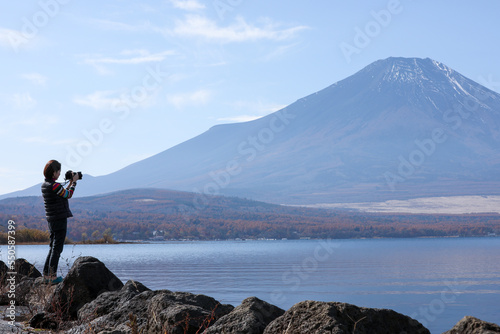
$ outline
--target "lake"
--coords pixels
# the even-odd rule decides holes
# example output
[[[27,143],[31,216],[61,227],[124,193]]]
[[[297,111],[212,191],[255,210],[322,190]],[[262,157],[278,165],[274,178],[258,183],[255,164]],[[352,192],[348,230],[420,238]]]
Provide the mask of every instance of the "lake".
[[[92,245],[66,245],[60,261],[60,272],[64,275],[78,256],[94,256],[99,259],[124,282],[130,279],[139,281],[151,289],[164,289],[204,294],[213,297],[219,301],[237,306],[247,297],[255,296],[286,310],[299,301],[308,300],[348,302],[359,306],[382,308],[389,308],[417,319],[433,333],[441,333],[449,329],[465,315],[471,315],[486,321],[500,323],[500,238],[431,238],[427,239],[309,240],[211,241],[150,243],[146,244]],[[25,258],[41,271],[48,249],[48,245],[18,245],[17,258]],[[1,259],[6,262],[7,247],[1,245]]]

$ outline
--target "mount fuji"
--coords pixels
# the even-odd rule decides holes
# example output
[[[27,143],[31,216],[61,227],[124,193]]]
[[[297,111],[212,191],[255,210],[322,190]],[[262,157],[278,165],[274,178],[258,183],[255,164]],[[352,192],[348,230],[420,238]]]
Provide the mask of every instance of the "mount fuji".
[[[78,196],[93,195],[124,189],[152,187],[195,192],[206,195],[218,194],[250,198],[274,203],[301,204],[380,201],[423,197],[467,195],[500,195],[500,95],[467,78],[438,61],[418,58],[390,58],[374,62],[353,75],[265,117],[250,122],[217,125],[200,135],[156,155],[135,163],[108,175],[96,177],[86,177],[79,183]],[[2,196],[40,195],[39,185],[22,191]]]

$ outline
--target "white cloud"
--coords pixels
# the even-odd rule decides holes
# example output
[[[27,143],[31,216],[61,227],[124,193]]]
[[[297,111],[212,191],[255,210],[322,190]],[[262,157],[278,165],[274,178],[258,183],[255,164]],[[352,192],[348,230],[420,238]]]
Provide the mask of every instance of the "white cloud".
[[[238,101],[230,104],[233,108],[240,111],[245,111],[249,114],[244,114],[227,117],[220,118],[216,119],[219,121],[232,122],[245,122],[255,120],[277,111],[287,106],[270,103],[266,104],[260,101]]]
[[[149,107],[154,105],[158,91],[148,91],[140,86],[135,86],[138,88],[137,93],[139,95],[133,95],[134,90],[112,91],[111,90],[105,91],[99,91],[83,96],[78,96],[73,99],[73,102],[80,105],[90,107],[96,110],[111,111],[118,111],[120,107],[126,106],[130,108]]]
[[[11,47],[11,42],[12,34],[17,33],[14,31],[9,29],[1,28],[0,29],[0,46],[5,47]]]
[[[50,143],[49,139],[45,137],[26,137],[22,139],[23,142],[31,144],[46,144]]]
[[[200,10],[205,8],[205,5],[198,2],[199,1],[193,0],[170,0],[170,3],[176,8],[188,11],[193,11]]]
[[[150,53],[148,50],[144,49],[127,49],[120,52],[120,55],[135,55],[146,56],[150,54]]]
[[[30,110],[28,111],[19,111],[1,115],[0,119],[0,123],[2,126],[0,129],[0,137],[6,136],[2,142],[6,141],[10,143],[14,141],[18,144],[23,142],[27,142],[26,139],[30,137],[34,137],[44,133],[51,133],[60,125],[60,119],[56,116],[41,112]]]
[[[52,146],[69,145],[73,144],[74,140],[70,139],[58,140],[54,140],[46,137],[38,136],[33,136],[31,137],[26,137],[21,139],[22,142],[30,144],[48,145]]]
[[[287,105],[278,104],[274,103],[265,103],[261,101],[246,101],[241,100],[229,104],[236,110],[243,110],[249,113],[260,115],[266,115],[273,112],[277,111],[287,106]]]
[[[10,177],[18,173],[20,172],[18,170],[14,168],[10,168],[0,167],[0,176],[5,176]]]
[[[175,27],[170,33],[183,37],[200,37],[225,43],[236,42],[252,41],[264,39],[271,40],[285,40],[294,37],[300,31],[308,28],[305,26],[300,26],[284,29],[277,28],[277,25],[268,20],[263,27],[257,27],[247,23],[244,18],[238,17],[232,25],[225,27],[219,27],[216,22],[200,15],[187,15],[183,21],[180,20],[176,21]]]
[[[148,29],[147,25],[133,25],[125,23],[108,20],[100,19],[94,19],[84,19],[84,21],[93,26],[101,29],[108,30],[121,31],[132,32],[136,32],[147,31]]]
[[[237,122],[246,122],[258,119],[264,116],[260,115],[261,116],[253,115],[240,115],[238,116],[228,117],[222,118],[218,118],[217,121]]]
[[[137,25],[134,25],[106,20],[100,20],[92,19],[88,21],[93,25],[99,26],[105,29],[141,33],[139,32],[156,33],[166,36],[175,36],[183,38],[188,37],[200,37],[212,41],[216,41],[224,43],[239,42],[262,40],[268,40],[279,41],[288,40],[294,37],[300,32],[310,28],[302,25],[282,29],[282,25],[274,22],[270,19],[260,19],[261,26],[257,26],[249,23],[242,17],[238,16],[232,24],[224,27],[218,26],[218,22],[198,14],[188,14],[181,20],[176,20],[173,29],[154,25],[149,22]],[[205,6],[195,1],[188,0],[184,1],[178,0],[171,0],[171,3],[178,8],[190,11],[197,9],[201,9]]]
[[[23,36],[21,32],[14,30],[4,28],[0,28],[0,46],[4,47],[9,48],[17,49],[18,44],[23,44],[26,40],[27,39]]]
[[[16,52],[20,51],[21,49],[24,50],[36,49],[47,45],[47,41],[43,38],[42,34],[38,34],[38,29],[31,33],[28,33],[16,30],[8,29],[4,28],[0,28],[0,47],[9,48]]]
[[[276,47],[277,48],[265,56],[261,58],[261,60],[266,61],[274,60],[275,59],[279,58],[288,53],[299,45],[299,43],[295,43],[291,44],[283,45]]]
[[[30,93],[15,93],[11,98],[11,102],[14,108],[20,110],[22,110],[31,109],[36,106],[37,102],[35,99],[31,97]]]
[[[48,78],[38,73],[25,73],[27,74],[23,74],[22,77],[28,80],[34,84],[38,86],[45,86],[48,79]]]
[[[109,65],[113,64],[122,65],[136,65],[146,63],[156,62],[160,62],[164,60],[169,56],[176,54],[176,52],[172,50],[165,51],[156,53],[150,53],[149,51],[142,49],[137,50],[125,50],[120,53],[120,57],[107,57],[99,55],[84,55],[84,59],[83,62],[92,66],[97,69],[100,74],[108,74],[112,73],[103,65]]]
[[[38,113],[35,114],[28,117],[16,118],[17,119],[10,124],[13,126],[19,126],[17,125],[26,126],[35,126],[39,128],[44,128],[49,127],[59,122],[59,118],[56,116]]]
[[[110,110],[114,107],[122,103],[121,99],[117,97],[109,97],[112,95],[116,94],[116,91],[98,91],[87,95],[83,97],[78,97],[73,100],[76,103],[80,105],[88,106],[94,109],[99,110]]]
[[[84,60],[85,63],[94,65],[99,64],[138,64],[152,62],[157,62],[162,61],[168,56],[175,54],[175,52],[170,50],[152,54],[145,50],[127,50],[120,53],[123,55],[130,56],[132,55],[134,57],[124,57],[120,58],[106,57],[88,58]]]
[[[209,101],[212,94],[209,90],[201,89],[194,92],[188,93],[171,94],[167,95],[167,101],[173,105],[177,108],[181,108],[186,106],[195,105],[200,105],[204,104]]]

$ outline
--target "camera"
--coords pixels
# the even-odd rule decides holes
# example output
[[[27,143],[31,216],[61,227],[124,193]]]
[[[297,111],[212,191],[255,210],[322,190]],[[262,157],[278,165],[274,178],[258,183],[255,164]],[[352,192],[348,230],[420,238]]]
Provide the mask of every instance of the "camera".
[[[83,175],[82,176],[82,172],[74,172],[70,170],[68,170],[65,174],[65,180],[71,180],[76,175],[78,175],[78,179],[81,180]]]

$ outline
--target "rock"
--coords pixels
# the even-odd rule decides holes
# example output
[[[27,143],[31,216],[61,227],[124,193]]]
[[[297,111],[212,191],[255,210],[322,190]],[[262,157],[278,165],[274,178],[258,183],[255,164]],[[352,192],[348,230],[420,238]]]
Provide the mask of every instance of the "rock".
[[[33,311],[39,311],[44,307],[37,302],[44,299],[44,297],[52,293],[54,289],[47,288],[41,284],[42,280],[42,276],[38,270],[34,266],[24,259],[16,259],[12,266],[12,270],[4,263],[0,261],[0,275],[2,278],[2,284],[7,287],[7,292],[6,292],[0,296],[0,305],[4,305],[9,303],[11,299],[8,292],[12,289],[11,284],[15,281],[15,293],[13,294],[15,297],[16,305],[30,305]]]
[[[35,266],[29,263],[29,262],[22,258],[18,259],[16,259],[14,263],[15,272],[16,272],[18,276],[26,276],[32,278],[37,278],[42,276],[41,274]]]
[[[442,334],[489,334],[500,333],[500,326],[496,324],[483,321],[474,317],[466,316],[459,321],[451,330],[447,331]]]
[[[65,319],[76,319],[78,310],[86,304],[90,302],[106,291],[115,291],[123,288],[123,283],[110,271],[106,267],[102,262],[93,257],[79,257],[75,262],[62,282],[56,288],[46,307],[46,312],[53,313],[62,314]]]
[[[417,321],[407,316],[398,313],[392,310],[382,309],[365,308],[345,303],[333,302],[304,301],[298,303],[293,306],[281,316],[270,323],[265,329],[264,334],[284,333],[293,334],[299,334],[303,333],[314,334],[324,334],[328,333],[345,334],[383,334],[403,333],[410,334],[414,333],[423,334],[430,334],[430,332]]]
[[[11,299],[10,298],[9,299],[7,294],[1,294],[0,297],[0,305],[7,305],[9,304]]]
[[[148,290],[138,294],[129,300],[128,300],[122,304],[117,304],[115,308],[108,314],[94,320],[91,324],[96,328],[100,330],[120,330],[129,332],[133,329],[138,332],[142,331],[145,332],[144,329],[147,325],[148,318],[148,305],[152,297],[160,292]]]
[[[129,281],[120,291],[104,293],[95,300],[82,308],[79,313],[79,321],[87,324],[72,328],[67,334],[84,334],[90,325],[95,333],[106,332],[129,333],[167,333],[171,334],[180,333],[200,333],[210,324],[234,309],[231,305],[222,305],[211,297],[183,292],[174,292],[167,290],[152,291],[147,289],[141,292],[143,285],[135,285],[140,288],[134,288],[133,281]],[[109,312],[95,318],[89,323],[83,318],[91,313],[94,308],[97,314]]]
[[[0,260],[0,284],[6,283],[5,282],[7,274],[8,271],[9,273],[9,269],[5,262],[4,262]]]
[[[30,321],[31,327],[61,330],[68,334],[81,334],[89,332],[103,334],[163,333],[178,334],[202,333],[207,334],[273,334],[278,333],[297,334],[350,333],[390,334],[394,333],[417,334],[429,334],[428,330],[415,320],[391,310],[359,307],[348,303],[305,301],[296,304],[286,312],[278,307],[254,297],[247,298],[236,308],[230,305],[223,305],[211,297],[184,292],[174,292],[167,290],[152,291],[139,282],[129,280],[125,285],[97,259],[92,257],[79,257],[61,284],[54,286],[43,284],[40,273],[23,258],[16,262],[19,280],[9,277],[9,282],[16,282],[16,305],[28,305],[30,312],[37,313]],[[442,334],[500,334],[500,326],[471,317],[465,317],[450,330]],[[0,275],[8,276],[9,268],[0,260]],[[0,301],[6,298],[5,293],[0,296]]]
[[[49,315],[45,313],[41,312],[42,313],[38,313],[31,318],[29,322],[29,325],[34,328],[38,328],[47,329],[57,330],[59,322],[55,320],[53,315]]]
[[[83,306],[78,312],[78,319],[82,322],[89,322],[99,317],[110,313],[137,295],[145,291],[152,291],[139,282],[131,280],[129,280],[120,290],[111,292],[105,292],[99,295],[97,298]]]
[[[262,334],[269,323],[278,317],[284,314],[285,310],[254,297],[249,297],[228,314],[223,316],[205,331],[204,334],[216,334],[220,333],[231,334]]]
[[[155,295],[150,301],[148,305],[147,323],[146,332],[151,333],[190,334],[200,333],[211,324],[221,317],[232,311],[234,307],[230,305],[225,305],[221,304],[213,298],[203,295],[197,295],[185,292],[173,292],[164,290]]]
[[[10,288],[10,282],[7,281],[10,275],[6,274],[9,272],[9,267],[2,261],[0,261],[0,287],[2,291],[8,291]],[[10,301],[10,299],[7,292],[0,294],[0,305],[8,305]]]
[[[28,305],[32,297],[33,292],[34,294],[34,289],[35,279],[33,278],[27,277],[23,277],[16,285],[16,291],[15,296],[16,304],[19,305]]]
[[[20,258],[15,260],[13,265],[12,270],[2,261],[0,261],[0,285],[5,286],[9,289],[13,283],[15,286],[15,300],[18,305],[26,305],[26,301],[27,295],[29,295],[31,291],[34,279],[42,276],[38,270],[34,266],[24,259]],[[4,305],[9,302],[8,293],[4,293],[0,298],[0,304]]]
[[[88,328],[92,328],[95,333],[117,332],[118,333],[131,333],[133,327],[138,333],[138,328],[145,328],[147,321],[147,306],[148,300],[152,298],[156,292],[149,289],[136,295],[122,303],[112,303],[106,304],[110,307],[104,306],[97,312],[109,312],[99,316],[91,315],[88,319],[84,318],[87,314],[91,314],[92,305],[97,306],[103,299],[108,298],[114,301],[120,300],[120,296],[116,296],[121,292],[111,292],[101,294],[95,301],[84,306],[79,313],[83,317],[77,321],[84,324],[72,328],[65,333],[70,334],[84,334],[88,333]]]

